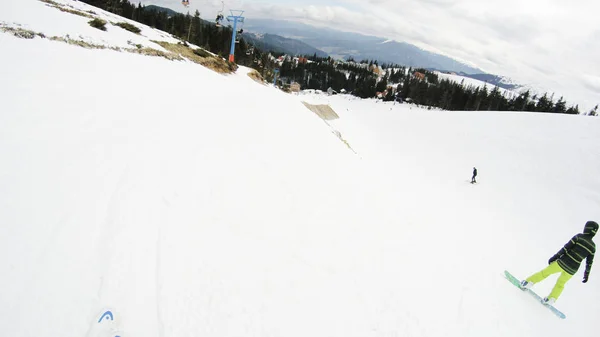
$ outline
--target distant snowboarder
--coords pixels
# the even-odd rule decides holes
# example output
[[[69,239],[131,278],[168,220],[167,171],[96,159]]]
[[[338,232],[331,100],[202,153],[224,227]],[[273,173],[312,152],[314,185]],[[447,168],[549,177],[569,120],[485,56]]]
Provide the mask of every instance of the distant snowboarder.
[[[542,281],[549,276],[556,273],[561,273],[553,289],[549,295],[543,299],[543,303],[552,305],[558,299],[562,292],[565,285],[578,270],[584,258],[586,260],[586,267],[582,283],[586,283],[588,280],[595,252],[595,244],[592,239],[598,230],[599,224],[593,221],[588,221],[585,225],[584,232],[576,235],[556,254],[549,259],[549,266],[539,272],[532,275],[521,282],[521,289],[530,289],[534,284]]]
[[[471,181],[472,185],[474,183],[476,183],[477,170],[474,166],[473,168],[473,173]]]

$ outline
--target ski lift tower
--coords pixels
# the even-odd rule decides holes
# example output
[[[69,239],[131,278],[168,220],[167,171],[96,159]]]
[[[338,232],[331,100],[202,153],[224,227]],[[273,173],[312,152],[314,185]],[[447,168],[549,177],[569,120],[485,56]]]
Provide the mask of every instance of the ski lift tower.
[[[228,22],[229,21],[233,21],[233,29],[231,42],[231,46],[229,58],[229,62],[234,62],[234,56],[236,40],[237,28],[237,24],[239,23],[243,23],[244,21],[244,17],[242,16],[244,12],[243,10],[230,10],[231,15],[227,17]]]

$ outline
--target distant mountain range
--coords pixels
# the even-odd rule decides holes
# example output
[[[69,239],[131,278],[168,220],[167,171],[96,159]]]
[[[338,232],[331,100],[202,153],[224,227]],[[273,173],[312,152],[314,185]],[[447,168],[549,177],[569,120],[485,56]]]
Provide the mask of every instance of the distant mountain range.
[[[434,69],[442,71],[462,72],[468,74],[479,74],[484,73],[482,70],[465,64],[446,56],[427,51],[407,43],[394,41],[383,38],[339,31],[328,28],[321,28],[299,23],[279,20],[263,19],[247,19],[245,26],[247,30],[257,33],[267,33],[281,35],[291,39],[299,40],[325,52],[336,58],[346,58],[351,57],[358,61],[365,59],[376,60],[380,62],[395,63],[401,65]]]
[[[459,75],[479,80],[505,89],[512,90],[517,89],[522,87],[522,86],[514,83],[509,79],[505,77],[496,75],[483,73],[475,74],[468,74],[460,72]]]
[[[519,85],[504,77],[486,73],[480,69],[465,64],[446,56],[427,51],[410,44],[377,37],[339,31],[328,28],[321,28],[294,22],[279,20],[245,18],[243,38],[247,42],[263,50],[292,55],[316,55],[320,57],[325,57],[329,56],[346,59],[351,57],[357,61],[368,59],[377,61],[446,72],[453,72],[459,75],[476,79],[510,90],[517,89]],[[163,11],[170,15],[180,13],[171,9],[153,5],[147,5],[146,9]],[[211,21],[202,20],[206,24],[215,24]]]
[[[287,38],[274,34],[263,34],[253,33],[245,31],[243,34],[242,38],[247,42],[254,45],[262,50],[269,50],[274,52],[295,55],[316,55],[320,57],[325,57],[329,56],[327,53],[299,40]]]

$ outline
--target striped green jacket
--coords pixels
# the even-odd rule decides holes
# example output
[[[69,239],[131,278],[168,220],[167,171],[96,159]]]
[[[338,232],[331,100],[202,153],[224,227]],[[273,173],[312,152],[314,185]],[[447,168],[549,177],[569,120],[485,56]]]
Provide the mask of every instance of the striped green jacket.
[[[589,275],[592,265],[596,247],[591,235],[583,234],[576,234],[557,254],[559,257],[557,261],[561,268],[562,268],[569,274],[574,275],[578,270],[583,260],[586,259],[586,268],[585,275]]]

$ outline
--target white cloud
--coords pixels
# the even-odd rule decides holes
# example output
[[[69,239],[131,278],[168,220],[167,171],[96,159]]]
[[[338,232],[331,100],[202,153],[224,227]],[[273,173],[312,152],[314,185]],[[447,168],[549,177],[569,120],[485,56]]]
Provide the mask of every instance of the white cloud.
[[[285,19],[347,31],[356,32],[409,42],[423,48],[450,56],[493,73],[509,76],[518,82],[529,83],[548,88],[560,95],[564,95],[569,102],[592,106],[600,102],[600,92],[583,76],[600,77],[600,23],[597,16],[600,11],[600,3],[592,0],[409,0],[315,0],[300,1],[280,0],[244,1],[224,1],[227,8],[244,8],[247,17]],[[192,0],[192,6],[202,7],[203,17],[211,17],[221,6],[221,1],[205,0],[196,3]],[[147,1],[147,3],[166,4],[168,0]]]

